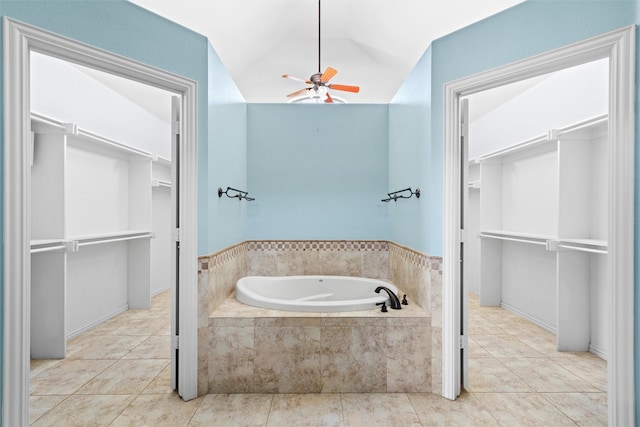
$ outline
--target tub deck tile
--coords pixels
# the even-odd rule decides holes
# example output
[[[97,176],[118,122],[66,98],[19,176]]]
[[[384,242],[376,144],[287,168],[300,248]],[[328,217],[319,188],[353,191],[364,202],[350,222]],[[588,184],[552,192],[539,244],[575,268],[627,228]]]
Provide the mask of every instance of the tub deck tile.
[[[254,327],[214,327],[209,330],[209,393],[223,393],[231,389],[235,393],[251,393],[254,389],[255,352]]]
[[[387,360],[386,327],[355,327],[337,326],[337,327],[322,327],[322,353],[321,362],[323,386],[322,384],[322,392],[385,392],[387,387],[387,373],[385,368]]]
[[[321,332],[319,327],[255,327],[255,372],[254,388],[255,392],[266,393],[311,393],[316,392],[320,389],[321,379]]]
[[[432,388],[431,321],[430,314],[412,302],[401,310],[391,310],[384,314],[378,309],[336,313],[296,312],[258,308],[239,303],[232,294],[209,318],[209,393],[323,393],[429,392]]]

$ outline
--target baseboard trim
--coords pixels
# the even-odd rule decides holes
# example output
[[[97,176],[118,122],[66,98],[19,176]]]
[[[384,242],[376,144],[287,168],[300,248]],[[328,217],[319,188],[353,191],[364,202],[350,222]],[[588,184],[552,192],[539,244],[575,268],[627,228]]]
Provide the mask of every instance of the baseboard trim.
[[[557,331],[556,327],[549,325],[530,315],[525,313],[513,306],[506,303],[502,302],[501,307],[527,320],[548,331],[555,335]]]
[[[128,305],[124,305],[116,310],[101,317],[95,320],[87,325],[80,328],[67,334],[66,338],[70,339],[97,326],[102,323],[128,310],[129,309]]]

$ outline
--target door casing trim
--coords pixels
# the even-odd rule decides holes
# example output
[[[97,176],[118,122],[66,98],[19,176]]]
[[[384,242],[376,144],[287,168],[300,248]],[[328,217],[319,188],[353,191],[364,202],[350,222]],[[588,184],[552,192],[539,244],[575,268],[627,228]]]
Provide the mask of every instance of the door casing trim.
[[[180,163],[181,185],[179,204],[182,226],[180,231],[181,245],[180,272],[180,334],[179,388],[182,399],[189,400],[197,397],[197,187],[197,82],[175,74],[55,34],[4,16],[3,20],[4,156],[4,269],[3,366],[2,425],[28,425],[30,321],[30,168],[28,158],[28,150],[30,135],[30,52],[34,51],[103,71],[179,94],[182,100],[183,122]]]
[[[609,332],[611,337],[608,361],[608,377],[609,425],[635,425],[634,348],[634,191],[635,111],[634,107],[635,69],[635,26],[629,26],[507,65],[447,83],[444,88],[444,191],[443,281],[442,302],[443,321],[442,336],[442,396],[453,400],[460,394],[460,334],[460,304],[461,296],[458,264],[460,243],[459,227],[461,207],[459,105],[460,97],[603,58],[609,58],[609,195],[609,266],[608,277],[611,288]]]

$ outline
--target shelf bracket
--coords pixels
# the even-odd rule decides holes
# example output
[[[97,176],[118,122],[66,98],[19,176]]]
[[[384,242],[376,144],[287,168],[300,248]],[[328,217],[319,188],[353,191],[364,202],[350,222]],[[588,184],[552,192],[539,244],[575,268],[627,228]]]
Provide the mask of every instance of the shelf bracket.
[[[76,240],[68,240],[70,241],[65,241],[64,244],[67,251],[67,252],[71,252],[74,253],[79,251],[79,242]]]

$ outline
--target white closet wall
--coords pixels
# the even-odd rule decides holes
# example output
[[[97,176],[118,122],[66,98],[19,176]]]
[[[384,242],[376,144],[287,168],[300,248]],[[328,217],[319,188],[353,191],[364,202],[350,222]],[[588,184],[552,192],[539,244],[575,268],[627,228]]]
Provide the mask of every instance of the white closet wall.
[[[469,146],[469,158],[474,158],[541,135],[551,129],[562,128],[589,118],[601,116],[607,114],[608,104],[608,60],[604,59],[536,78],[472,95],[470,99],[470,135],[472,139]]]
[[[607,112],[607,60],[584,65],[581,75],[578,68],[560,72],[531,83],[513,99],[504,99],[503,103],[475,116],[476,120],[470,123],[470,152],[475,153],[469,164],[469,189],[467,233],[471,237],[465,257],[465,282],[470,290],[479,294],[481,305],[490,306],[500,305],[556,333],[558,350],[591,351],[606,359],[607,352],[608,288],[607,277],[608,137]],[[588,87],[589,95],[582,94],[581,87]],[[475,104],[471,96],[470,108]],[[536,129],[540,134],[530,135]]]
[[[151,207],[152,219],[152,229],[154,230],[155,236],[151,243],[151,257],[152,261],[151,278],[151,295],[154,296],[170,288],[171,286],[171,246],[172,242],[171,211],[172,202],[171,197],[171,162],[167,159],[158,156],[152,164],[152,203]]]
[[[31,53],[31,111],[64,122],[73,123],[82,128],[111,139],[124,142],[133,147],[171,159],[170,119],[171,93],[90,69],[37,53]]]

